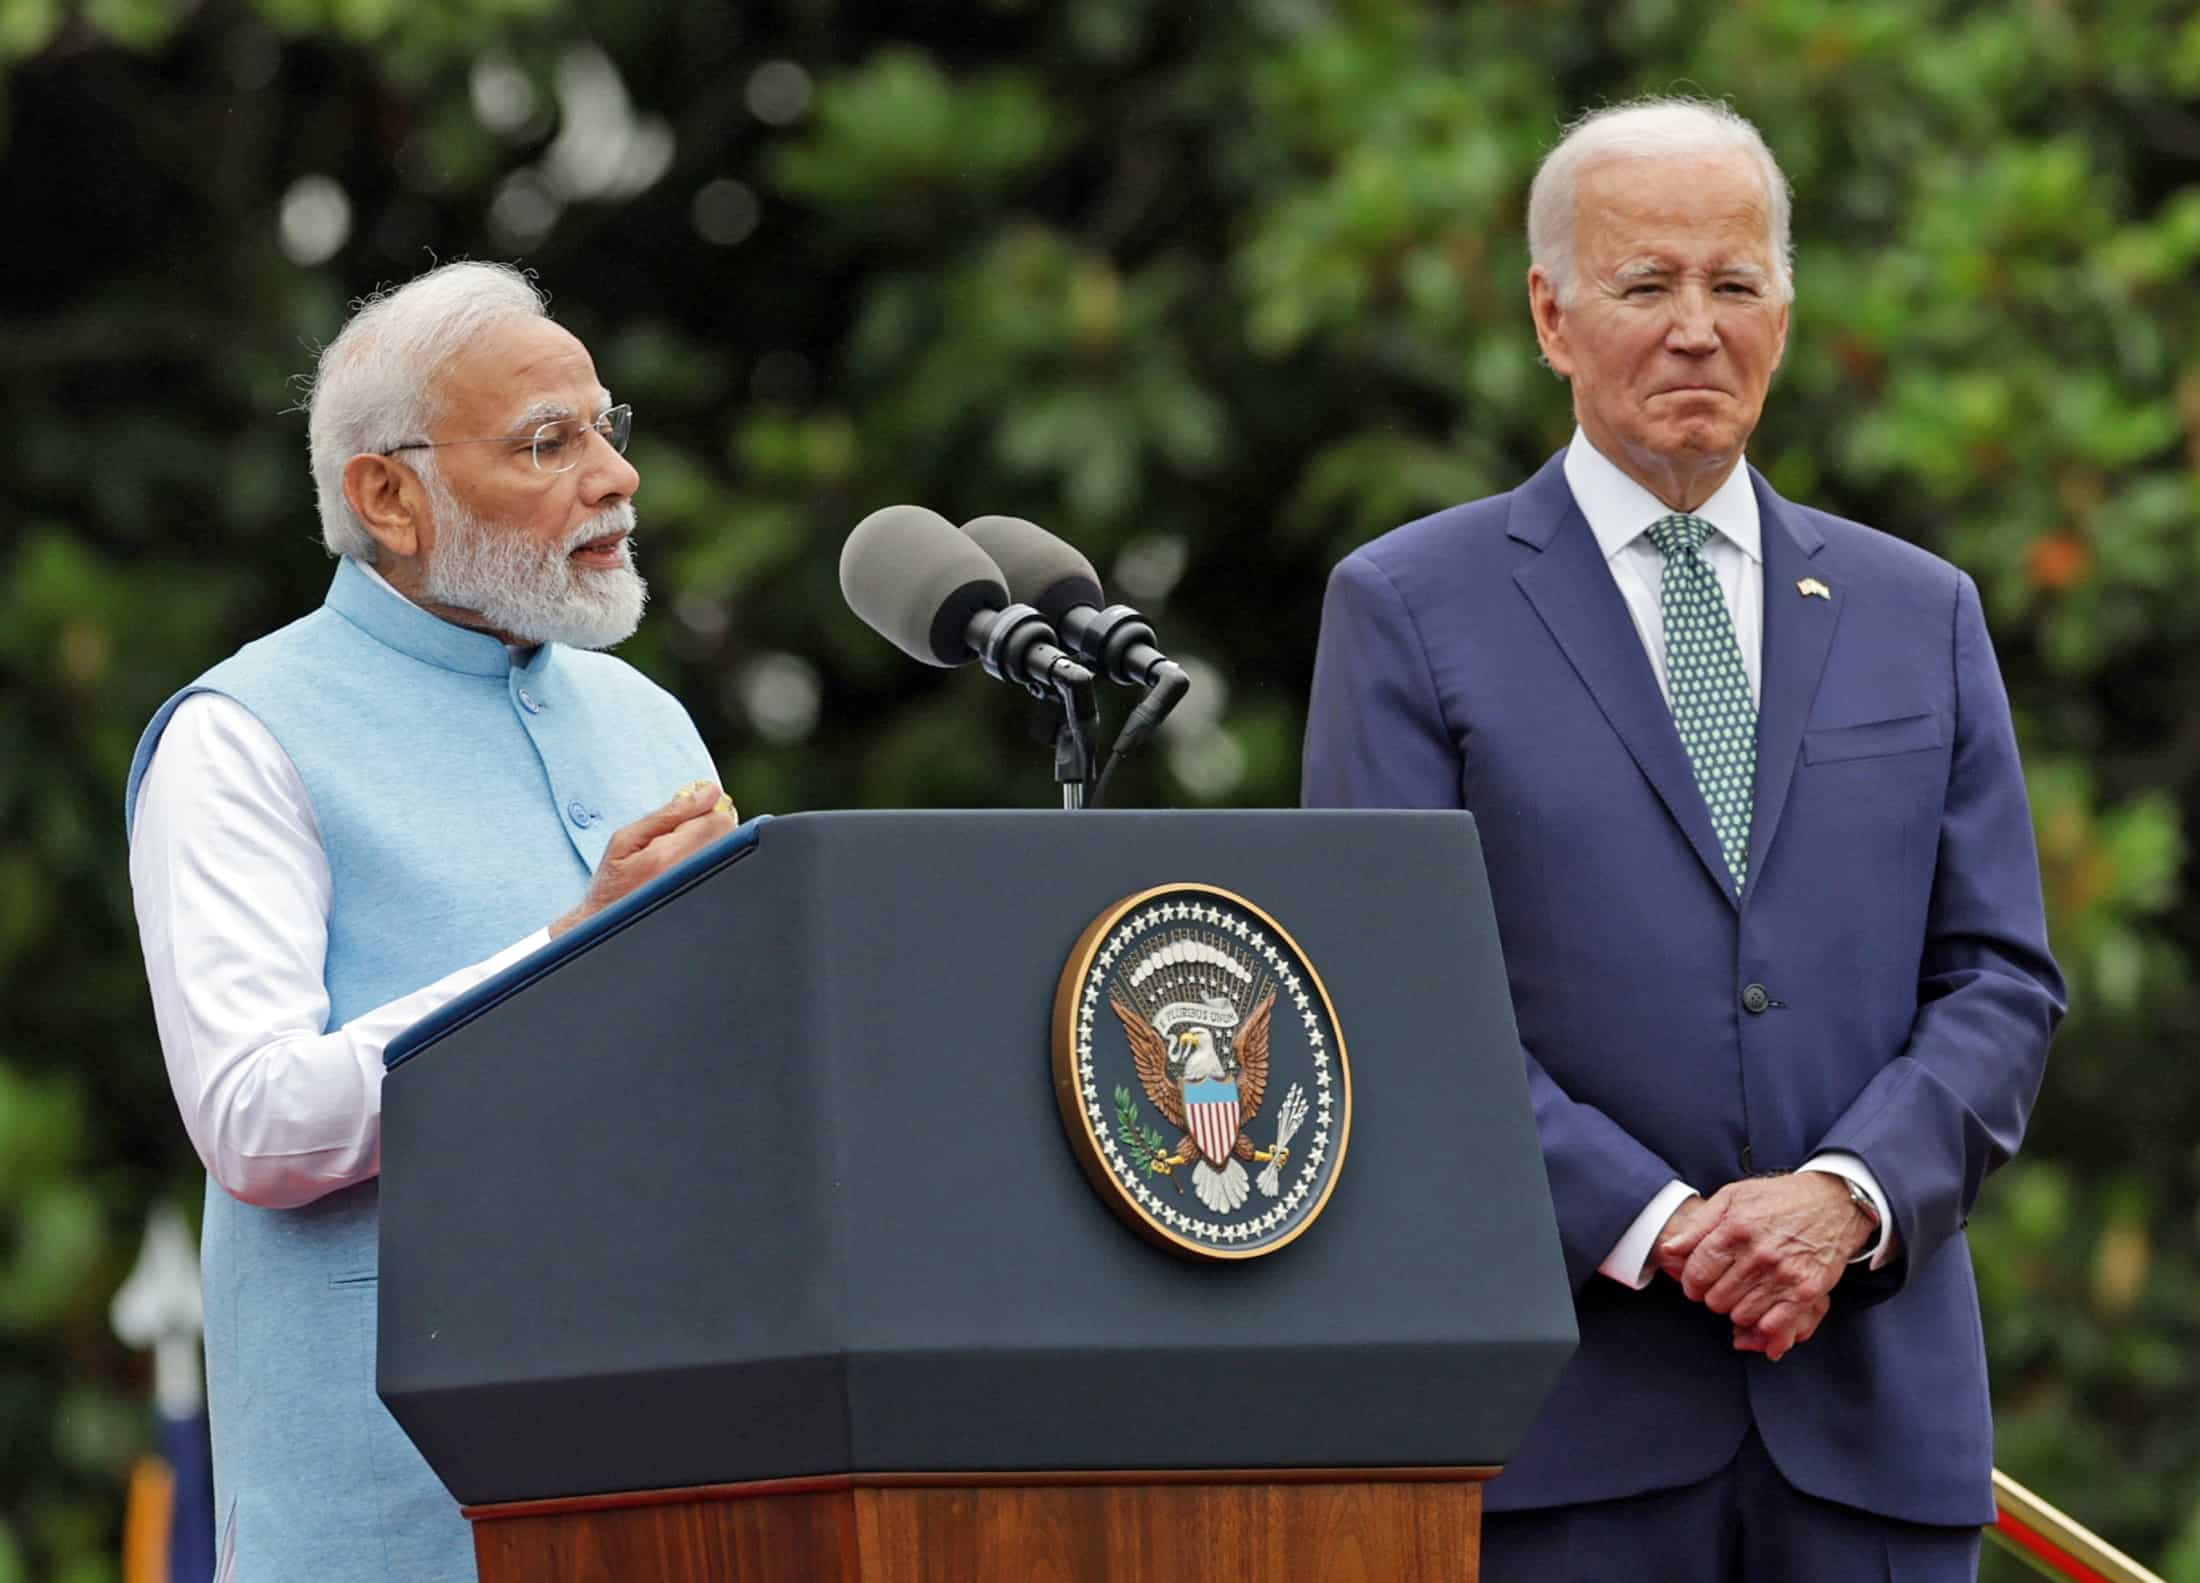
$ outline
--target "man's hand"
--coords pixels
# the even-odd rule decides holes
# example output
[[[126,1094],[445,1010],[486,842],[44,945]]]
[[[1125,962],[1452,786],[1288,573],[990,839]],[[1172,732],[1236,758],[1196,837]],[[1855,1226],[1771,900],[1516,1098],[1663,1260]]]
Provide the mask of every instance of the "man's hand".
[[[701,781],[660,808],[614,833],[581,904],[549,925],[550,937],[557,937],[707,845],[734,831],[739,815],[729,806],[720,810],[721,792],[717,785]]]
[[[1752,1324],[1735,1323],[1732,1343],[1736,1350],[1761,1354],[1776,1362],[1795,1346],[1810,1339],[1830,1310],[1830,1296],[1822,1293],[1813,1300],[1777,1300]],[[1702,1241],[1722,1223],[1735,1198],[1731,1188],[1710,1201],[1693,1196],[1676,1210],[1661,1234],[1652,1257],[1661,1270],[1686,1286],[1685,1269]]]
[[[1701,1195],[1692,1195],[1675,1210],[1666,1223],[1652,1249],[1652,1261],[1660,1271],[1679,1281],[1688,1256],[1694,1249],[1701,1237],[1716,1225],[1719,1217]]]
[[[1691,1237],[1686,1232],[1661,1239],[1657,1255],[1662,1268],[1675,1258],[1681,1261],[1679,1276],[1686,1295],[1734,1321],[1737,1347],[1744,1347],[1744,1335],[1753,1332],[1768,1357],[1776,1357],[1817,1329],[1825,1300],[1851,1259],[1875,1233],[1871,1221],[1853,1203],[1842,1180],[1820,1172],[1802,1172],[1774,1177],[1748,1178],[1723,1187],[1705,1207],[1715,1223]]]
[[[1778,1303],[1752,1328],[1734,1326],[1733,1345],[1735,1350],[1763,1354],[1769,1361],[1778,1362],[1791,1348],[1812,1337],[1830,1309],[1830,1296],[1821,1296],[1812,1304]]]

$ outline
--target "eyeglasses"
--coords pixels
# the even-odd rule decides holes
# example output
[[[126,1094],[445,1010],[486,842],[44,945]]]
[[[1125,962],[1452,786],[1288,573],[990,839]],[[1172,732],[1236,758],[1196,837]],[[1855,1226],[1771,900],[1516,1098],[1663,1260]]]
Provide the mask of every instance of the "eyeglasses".
[[[601,435],[617,452],[624,454],[630,437],[633,412],[631,405],[613,406],[592,422],[569,417],[545,423],[532,433],[438,442],[407,442],[380,453],[386,456],[410,449],[432,449],[469,444],[502,443],[514,446],[529,444],[534,467],[543,472],[557,475],[571,470],[581,461],[590,432]]]

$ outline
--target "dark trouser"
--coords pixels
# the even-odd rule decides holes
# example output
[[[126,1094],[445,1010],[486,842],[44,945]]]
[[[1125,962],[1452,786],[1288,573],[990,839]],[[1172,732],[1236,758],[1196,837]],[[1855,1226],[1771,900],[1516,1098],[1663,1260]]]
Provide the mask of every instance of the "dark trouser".
[[[1485,1514],[1481,1576],[1484,1583],[1975,1583],[1981,1537],[1980,1529],[1913,1525],[1829,1502],[1798,1492],[1778,1473],[1753,1428],[1732,1461],[1723,1471],[1695,1485],[1580,1506]]]

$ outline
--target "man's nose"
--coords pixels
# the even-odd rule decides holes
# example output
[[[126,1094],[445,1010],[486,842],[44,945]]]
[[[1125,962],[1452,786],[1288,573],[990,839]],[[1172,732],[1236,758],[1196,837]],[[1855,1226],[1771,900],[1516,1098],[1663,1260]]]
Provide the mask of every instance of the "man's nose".
[[[639,490],[639,474],[628,458],[599,433],[591,433],[587,438],[588,454],[580,465],[582,499],[592,506],[611,504],[630,498]]]
[[[1667,336],[1668,348],[1676,352],[1699,355],[1715,352],[1720,344],[1714,300],[1709,292],[1698,286],[1688,285],[1675,292],[1672,299],[1673,318]]]

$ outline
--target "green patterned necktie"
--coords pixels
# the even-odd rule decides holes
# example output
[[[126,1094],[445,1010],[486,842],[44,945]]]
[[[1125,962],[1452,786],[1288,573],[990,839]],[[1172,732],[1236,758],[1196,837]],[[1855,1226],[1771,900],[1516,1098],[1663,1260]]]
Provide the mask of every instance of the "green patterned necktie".
[[[1716,575],[1699,551],[1714,527],[1707,520],[1687,513],[1661,517],[1644,531],[1664,557],[1661,593],[1668,689],[1673,716],[1738,895],[1746,879],[1754,781],[1756,709],[1729,612]]]

